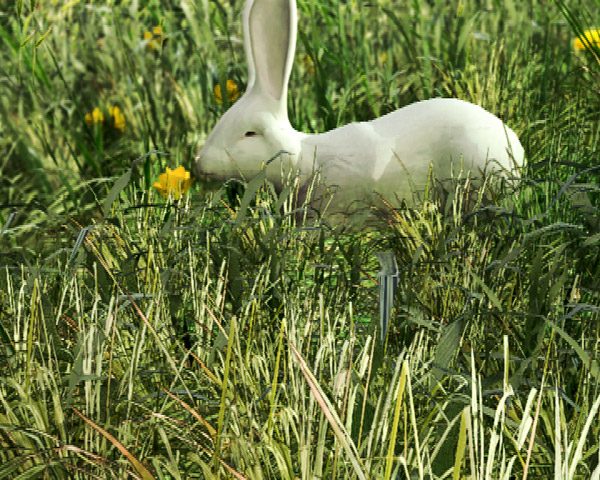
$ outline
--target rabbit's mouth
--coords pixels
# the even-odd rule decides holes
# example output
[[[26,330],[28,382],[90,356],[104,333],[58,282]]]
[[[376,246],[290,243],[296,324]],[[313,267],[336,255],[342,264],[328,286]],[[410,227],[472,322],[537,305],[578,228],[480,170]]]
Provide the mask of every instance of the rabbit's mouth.
[[[205,183],[221,182],[227,177],[223,175],[216,173],[204,172],[200,171],[196,173],[199,180]]]

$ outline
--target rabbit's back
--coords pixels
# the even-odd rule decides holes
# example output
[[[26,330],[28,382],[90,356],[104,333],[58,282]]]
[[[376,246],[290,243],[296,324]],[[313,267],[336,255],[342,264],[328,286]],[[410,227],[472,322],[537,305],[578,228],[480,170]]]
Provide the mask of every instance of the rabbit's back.
[[[324,184],[340,186],[335,201],[343,205],[357,198],[364,199],[376,192],[389,199],[399,198],[411,201],[413,192],[425,189],[431,164],[437,180],[443,180],[457,174],[459,170],[468,171],[476,178],[481,171],[499,170],[516,174],[515,165],[522,166],[524,152],[516,134],[499,119],[479,106],[457,99],[432,99],[412,104],[369,122],[353,123],[323,134],[305,137],[302,142],[302,170],[307,174],[315,167],[320,168]]]
[[[451,162],[462,160],[465,169],[483,168],[490,161],[495,162],[504,169],[511,171],[516,164],[522,166],[524,152],[516,134],[497,117],[477,105],[457,99],[446,99],[438,98],[414,103],[375,120],[372,123],[379,136],[395,140],[395,152],[406,165],[418,168],[417,164],[433,162],[435,167],[445,171]]]

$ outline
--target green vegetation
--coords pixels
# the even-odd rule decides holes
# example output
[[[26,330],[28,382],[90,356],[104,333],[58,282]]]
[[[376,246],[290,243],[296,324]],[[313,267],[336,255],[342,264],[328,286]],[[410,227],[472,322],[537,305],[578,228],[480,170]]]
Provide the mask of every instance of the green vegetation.
[[[418,207],[377,212],[379,225],[362,231],[305,219],[294,201],[295,177],[278,193],[260,177],[245,181],[236,200],[230,187],[196,184],[181,199],[163,199],[152,187],[166,167],[192,169],[195,151],[229,103],[229,95],[214,95],[216,84],[224,92],[232,79],[242,92],[246,76],[240,33],[241,2],[198,1],[21,0],[0,8],[0,368],[0,478],[271,478],[453,478],[600,478],[600,215],[600,50],[593,44],[575,52],[572,41],[585,30],[600,26],[600,7],[595,0],[577,2],[425,0],[419,1],[299,0],[298,56],[290,86],[290,118],[297,129],[319,132],[354,120],[368,120],[420,99],[453,95],[479,104],[504,119],[521,137],[529,160],[517,192],[506,185],[485,191],[487,200],[464,209],[469,183],[463,181],[445,202],[424,201]],[[379,343],[376,251],[394,250],[401,271],[386,347]]]

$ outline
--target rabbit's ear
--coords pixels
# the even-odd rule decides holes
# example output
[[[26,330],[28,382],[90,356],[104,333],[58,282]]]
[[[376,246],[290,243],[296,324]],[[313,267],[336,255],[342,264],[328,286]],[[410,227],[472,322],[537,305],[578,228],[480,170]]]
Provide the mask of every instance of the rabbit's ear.
[[[284,113],[286,110],[287,85],[293,62],[297,31],[297,13],[295,0],[247,0],[243,16],[243,34],[249,72],[248,88],[263,94],[267,94],[275,100],[281,103]]]

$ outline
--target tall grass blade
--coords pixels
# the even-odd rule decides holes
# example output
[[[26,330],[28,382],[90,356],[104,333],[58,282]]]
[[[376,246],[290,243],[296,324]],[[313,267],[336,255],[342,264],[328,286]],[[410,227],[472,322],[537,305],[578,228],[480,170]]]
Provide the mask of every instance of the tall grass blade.
[[[459,433],[456,451],[453,474],[453,480],[459,480],[461,477],[461,469],[465,451],[466,450],[467,434],[467,430],[468,422],[469,418],[468,411],[470,407],[466,406],[463,410],[461,416],[461,420],[459,429]]]
[[[113,186],[110,190],[107,196],[104,204],[103,213],[103,218],[108,218],[111,209],[113,204],[117,199],[122,190],[129,184],[131,177],[132,173],[132,169],[130,167],[126,172],[117,179]]]
[[[128,449],[121,444],[114,436],[85,416],[74,407],[72,407],[74,413],[102,435],[124,455],[136,472],[140,475],[143,480],[154,480],[155,478],[151,473],[135,456],[130,453]]]
[[[344,449],[353,467],[355,473],[360,480],[368,480],[355,445],[351,437],[346,430],[343,424],[339,418],[335,409],[325,394],[300,353],[292,343],[288,339],[288,343],[309,386],[315,398],[331,427],[338,441]]]
[[[588,434],[592,426],[592,422],[597,421],[597,416],[600,405],[600,394],[596,399],[590,410],[584,426],[580,433],[577,446],[570,463],[567,478],[575,478],[575,471],[582,458]]]
[[[17,212],[11,212],[8,217],[1,230],[0,231],[0,237],[7,231],[10,225],[17,215]]]
[[[381,265],[381,269],[378,275],[379,285],[379,307],[380,315],[381,341],[384,345],[387,336],[388,324],[395,296],[398,287],[399,275],[399,271],[394,252],[389,251],[377,252],[375,254]]]
[[[80,230],[74,246],[72,250],[71,249],[71,254],[69,258],[68,264],[72,264],[80,247],[90,231],[96,226],[94,225],[88,225]]]
[[[400,419],[401,407],[403,402],[407,376],[410,375],[410,369],[408,361],[404,360],[399,384],[396,396],[396,401],[392,426],[390,434],[389,445],[386,461],[386,465],[384,477],[387,480],[391,478],[396,442]]]
[[[230,321],[230,325],[228,337],[226,355],[224,368],[221,398],[217,424],[217,430],[215,443],[214,460],[213,468],[215,475],[217,472],[218,463],[221,459],[221,450],[222,437],[224,430],[224,420],[228,402],[228,388],[230,377],[231,360],[234,347],[236,317],[232,317]]]

